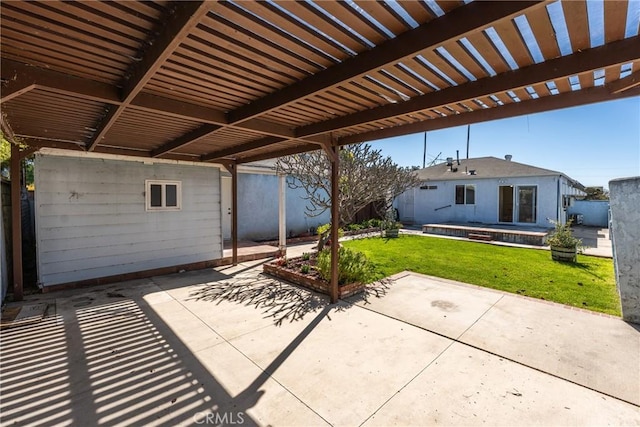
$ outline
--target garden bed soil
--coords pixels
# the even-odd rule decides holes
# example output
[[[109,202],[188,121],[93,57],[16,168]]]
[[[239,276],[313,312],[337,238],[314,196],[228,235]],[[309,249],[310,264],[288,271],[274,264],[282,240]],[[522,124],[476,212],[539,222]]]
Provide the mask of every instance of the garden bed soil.
[[[301,257],[289,258],[286,265],[278,265],[279,260],[270,262],[263,265],[263,271],[268,274],[288,281],[311,290],[325,294],[330,296],[330,283],[322,278],[315,267],[315,253],[309,260],[305,260]],[[365,284],[359,283],[351,283],[339,286],[339,298],[346,298],[361,292],[365,289]],[[304,273],[300,270],[305,263],[310,266],[308,273]]]

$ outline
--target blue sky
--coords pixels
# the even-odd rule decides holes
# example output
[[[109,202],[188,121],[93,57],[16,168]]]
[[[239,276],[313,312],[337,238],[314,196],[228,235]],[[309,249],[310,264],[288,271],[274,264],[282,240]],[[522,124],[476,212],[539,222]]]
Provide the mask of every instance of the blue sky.
[[[507,154],[513,155],[513,161],[562,172],[588,186],[602,186],[607,188],[610,179],[640,175],[640,97],[523,116],[471,125],[470,144],[470,157],[492,156],[502,158]],[[401,166],[422,166],[424,133],[369,142],[374,148],[379,149]],[[427,132],[427,164],[441,152],[440,158],[455,157],[458,149],[462,159],[466,156],[467,126]]]

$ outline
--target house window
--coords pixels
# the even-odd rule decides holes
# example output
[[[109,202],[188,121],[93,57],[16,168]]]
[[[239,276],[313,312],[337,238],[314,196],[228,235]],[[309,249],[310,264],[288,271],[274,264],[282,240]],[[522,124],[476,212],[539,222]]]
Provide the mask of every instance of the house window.
[[[456,185],[455,190],[455,204],[468,204],[472,205],[475,204],[475,185]]]
[[[181,209],[181,181],[149,180],[145,180],[146,193],[145,191],[146,207],[146,211],[173,211]]]
[[[438,188],[437,185],[424,185],[419,188],[422,190],[436,190]]]

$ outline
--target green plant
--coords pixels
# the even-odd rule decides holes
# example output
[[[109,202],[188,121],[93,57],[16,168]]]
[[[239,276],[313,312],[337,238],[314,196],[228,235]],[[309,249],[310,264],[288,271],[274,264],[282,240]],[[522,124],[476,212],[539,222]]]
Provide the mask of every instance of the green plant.
[[[308,261],[310,258],[311,254],[307,252],[306,252],[304,253],[303,253],[301,258],[302,258],[303,261]]]
[[[402,223],[396,221],[390,220],[387,220],[383,221],[381,226],[383,230],[394,230],[399,229],[402,227]]]
[[[349,231],[358,231],[363,229],[364,227],[360,224],[349,224],[345,227]]]
[[[374,270],[371,264],[363,253],[343,247],[340,247],[338,255],[338,280],[339,284],[345,284],[357,282],[362,283],[367,283],[373,279]],[[329,281],[331,277],[331,252],[327,248],[318,254],[317,268],[322,278]]]
[[[381,225],[382,221],[379,219],[374,218],[366,221],[366,228],[379,228]]]
[[[322,251],[325,245],[329,241],[331,232],[331,224],[324,224],[319,226],[317,230],[319,235],[319,239],[317,247],[318,252]],[[344,236],[344,232],[341,227],[338,230],[338,237],[340,238]]]
[[[581,239],[574,237],[570,227],[572,221],[568,221],[564,224],[562,224],[558,221],[551,220],[550,222],[555,225],[554,231],[549,234],[546,239],[546,243],[551,246],[559,247],[561,248],[576,249],[580,247],[582,243]]]
[[[308,264],[303,264],[301,267],[301,272],[304,274],[308,274],[310,270],[310,265]]]

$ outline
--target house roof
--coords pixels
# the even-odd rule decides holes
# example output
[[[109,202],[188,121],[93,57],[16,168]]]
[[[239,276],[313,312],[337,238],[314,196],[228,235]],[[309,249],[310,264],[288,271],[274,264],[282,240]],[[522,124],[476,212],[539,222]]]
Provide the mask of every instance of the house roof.
[[[446,162],[419,170],[417,172],[420,179],[425,181],[446,180],[460,180],[494,178],[525,177],[540,176],[556,176],[561,175],[566,177],[576,187],[581,188],[582,185],[561,172],[537,167],[509,160],[489,156],[485,157],[465,159],[461,159],[459,166],[456,159],[453,159],[453,164],[452,168],[448,166]],[[475,171],[473,176],[470,171]]]
[[[633,1],[604,1],[604,18],[592,20],[585,0],[539,1],[325,1],[321,2],[267,1],[18,1],[6,0],[0,9],[1,42],[2,126],[6,135],[14,135],[32,147],[48,147],[177,160],[245,163],[278,156],[550,110],[639,95],[640,39]]]

